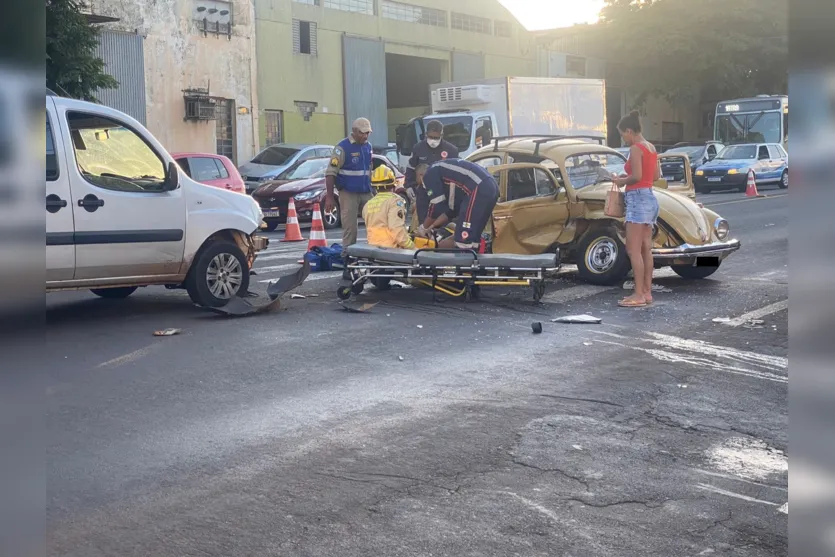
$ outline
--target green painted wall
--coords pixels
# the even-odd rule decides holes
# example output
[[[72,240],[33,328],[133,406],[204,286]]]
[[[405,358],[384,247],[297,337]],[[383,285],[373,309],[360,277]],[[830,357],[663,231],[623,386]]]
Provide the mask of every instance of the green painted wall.
[[[336,143],[345,135],[342,68],[342,37],[344,33],[385,40],[387,52],[450,61],[452,49],[484,54],[486,78],[508,75],[536,75],[537,66],[533,39],[496,0],[457,0],[453,9],[449,0],[412,0],[413,4],[470,14],[513,23],[513,38],[507,38],[406,22],[307,5],[291,1],[255,0],[259,106],[261,110],[282,110],[284,114],[284,139],[288,142],[309,142]],[[315,22],[318,26],[318,56],[293,55],[292,19]],[[398,109],[389,112],[389,137],[393,142],[395,126],[423,112],[422,108]],[[318,108],[309,122],[305,122],[294,105],[294,101],[318,102]],[[262,146],[266,135],[262,118],[260,135]]]

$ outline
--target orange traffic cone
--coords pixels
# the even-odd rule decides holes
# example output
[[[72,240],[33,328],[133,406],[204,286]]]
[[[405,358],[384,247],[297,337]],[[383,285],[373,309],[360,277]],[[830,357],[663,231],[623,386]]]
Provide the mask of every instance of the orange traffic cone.
[[[319,202],[314,205],[311,230],[308,246],[308,251],[315,247],[327,247],[327,239],[322,219]]]
[[[301,231],[293,198],[291,197],[289,201],[284,241],[287,242],[293,242],[304,241]]]
[[[757,189],[755,178],[753,170],[749,169],[747,178],[746,195],[748,197],[759,197],[760,195]]]

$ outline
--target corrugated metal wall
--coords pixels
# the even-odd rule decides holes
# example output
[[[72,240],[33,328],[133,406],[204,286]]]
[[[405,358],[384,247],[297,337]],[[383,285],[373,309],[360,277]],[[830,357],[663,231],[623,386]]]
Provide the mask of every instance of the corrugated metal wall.
[[[95,52],[105,63],[106,71],[119,81],[120,85],[115,89],[107,89],[98,91],[95,95],[102,104],[121,111],[131,116],[144,125],[146,124],[146,109],[143,37],[137,34],[109,31],[101,31],[98,47]]]
[[[385,146],[388,142],[388,123],[384,42],[377,40],[373,40],[343,35],[343,64],[346,134],[350,132],[350,125],[357,117],[365,117],[370,120],[374,131],[371,136],[371,143],[376,146]]]
[[[476,79],[483,79],[485,76],[485,60],[483,55],[458,51],[453,51],[452,56],[452,81],[466,81]]]

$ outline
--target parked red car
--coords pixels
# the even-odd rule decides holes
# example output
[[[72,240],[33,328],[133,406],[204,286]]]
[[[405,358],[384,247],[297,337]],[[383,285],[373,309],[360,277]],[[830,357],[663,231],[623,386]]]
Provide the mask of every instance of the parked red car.
[[[286,223],[287,211],[290,198],[293,196],[299,222],[310,221],[315,203],[320,203],[324,227],[329,230],[341,226],[341,221],[338,209],[329,214],[324,213],[325,181],[325,174],[330,158],[315,158],[297,163],[279,176],[277,180],[265,183],[253,192],[252,196],[259,204],[263,212],[267,231],[274,230],[280,224]],[[406,178],[387,157],[374,154],[373,157],[372,170],[383,164],[392,169],[400,186]]]
[[[207,185],[245,194],[246,192],[244,180],[230,159],[222,155],[203,153],[177,153],[172,155],[175,160],[187,175],[196,181]]]

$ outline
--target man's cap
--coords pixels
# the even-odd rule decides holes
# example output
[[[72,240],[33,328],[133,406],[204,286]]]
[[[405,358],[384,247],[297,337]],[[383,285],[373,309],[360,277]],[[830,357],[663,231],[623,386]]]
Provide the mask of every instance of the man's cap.
[[[428,132],[434,132],[443,133],[444,125],[438,120],[433,120],[428,123],[426,128]]]
[[[362,133],[368,133],[372,132],[371,122],[366,118],[357,118],[352,125],[352,129],[356,129]]]

